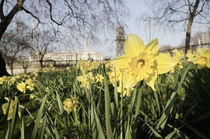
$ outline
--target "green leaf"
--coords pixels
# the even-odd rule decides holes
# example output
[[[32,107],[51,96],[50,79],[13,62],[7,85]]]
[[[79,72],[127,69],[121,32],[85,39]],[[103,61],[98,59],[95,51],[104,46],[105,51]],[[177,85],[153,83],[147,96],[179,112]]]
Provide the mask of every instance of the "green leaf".
[[[159,120],[158,124],[156,125],[156,129],[160,129],[158,128],[164,129],[165,126],[168,118],[170,114],[170,111],[172,111],[175,101],[176,101],[176,97],[182,85],[187,74],[189,70],[192,66],[190,63],[187,68],[184,71],[180,81],[177,86],[176,89],[176,91],[172,93],[169,100],[168,100],[163,113],[161,116],[161,118]]]
[[[20,128],[21,132],[21,139],[25,139],[24,126],[24,117],[22,117],[21,122],[21,130]]]
[[[125,135],[125,139],[132,139],[130,125],[128,121],[127,128]]]
[[[134,118],[135,117],[136,118],[138,116],[141,104],[141,98],[142,94],[143,90],[142,92],[143,88],[142,90],[143,87],[142,86],[139,90],[139,92],[137,98],[136,110]]]
[[[40,125],[40,122],[44,108],[45,103],[47,96],[47,94],[44,98],[40,108],[37,116],[35,120],[35,124],[32,134],[32,139],[36,139],[37,132]]]
[[[8,138],[11,139],[12,137],[13,131],[15,127],[16,120],[18,116],[18,99],[19,98],[15,97],[15,104],[13,112],[11,124],[9,129]]]
[[[95,109],[94,108],[94,113],[96,121],[97,127],[99,133],[99,137],[97,138],[104,139],[105,139],[105,137],[101,124]]]
[[[174,131],[173,131],[166,136],[165,139],[169,139],[173,138],[173,136],[180,130],[174,129]]]
[[[171,95],[170,99],[168,100],[164,111],[160,119],[159,120],[158,124],[156,125],[156,129],[159,129],[160,126],[163,130],[164,128],[166,123],[169,115],[170,113],[171,108],[172,108],[174,103],[175,103],[177,92],[173,92]]]
[[[106,134],[109,138],[113,139],[114,137],[113,136],[112,129],[110,123],[110,98],[108,86],[107,81],[106,75],[104,81],[105,90],[104,94],[105,100],[105,114],[106,128]]]
[[[149,127],[156,137],[161,138],[163,137],[153,128],[147,123],[145,124]]]
[[[118,99],[117,85],[116,76],[116,70],[115,73],[115,81],[114,92],[114,96],[117,109],[118,109],[119,104]]]
[[[63,104],[58,93],[57,92],[56,90],[56,98],[57,100],[60,113],[62,115],[64,111]]]

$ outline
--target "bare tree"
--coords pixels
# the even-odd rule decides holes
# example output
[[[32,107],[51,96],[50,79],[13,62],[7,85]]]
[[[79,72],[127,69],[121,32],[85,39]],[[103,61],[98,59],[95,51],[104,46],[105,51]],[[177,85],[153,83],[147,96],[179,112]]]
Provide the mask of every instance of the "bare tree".
[[[5,54],[6,60],[7,65],[10,67],[11,73],[13,76],[13,70],[14,66],[13,68],[14,63],[17,59],[18,57],[22,56],[25,51],[30,48],[30,45],[27,39],[20,36],[17,36],[16,32],[11,31],[7,33],[5,33],[2,37],[2,41],[0,43],[0,50]]]
[[[40,1],[34,0],[1,0],[0,5],[0,40],[2,36],[7,29],[10,24],[15,16],[19,13],[22,15],[25,13],[37,20],[37,25],[40,23],[51,23],[55,25],[61,26],[61,25],[71,30],[77,30],[77,32],[91,32],[96,31],[100,28],[104,28],[103,25],[111,28],[116,25],[119,21],[119,16],[121,16],[118,11],[123,11],[123,4],[122,0],[64,0],[58,0],[60,1],[52,0],[54,1],[46,0],[38,0]],[[6,70],[4,65],[0,63],[1,74],[0,76],[6,74]],[[1,55],[0,60],[4,61]],[[88,36],[93,36],[93,33]],[[74,35],[73,31],[71,35]],[[28,21],[23,21],[26,22]]]
[[[32,52],[35,56],[36,55],[38,62],[39,60],[40,66],[42,69],[43,67],[43,63],[44,57],[46,53],[53,50],[54,48],[55,50],[55,46],[51,46],[51,45],[55,40],[56,42],[56,34],[55,34],[49,30],[42,30],[44,31],[39,32],[41,31],[34,31],[32,35],[32,44],[33,42],[32,47],[33,48]]]
[[[191,32],[192,26],[194,22],[202,24],[210,24],[210,1],[208,0],[160,0],[156,1],[152,0],[154,13],[155,13],[155,17],[152,19],[159,19],[157,20],[161,23],[166,23],[172,25],[174,25],[180,23],[184,23],[185,26],[186,24],[186,29],[185,48],[185,53],[187,53],[187,51],[190,47]]]
[[[17,20],[16,21],[16,26],[11,30],[10,30],[2,36],[2,40],[0,42],[0,52],[1,50],[4,54],[6,58],[6,62],[9,67],[10,67],[11,73],[13,75],[13,68],[14,63],[17,59],[19,57],[24,55],[25,52],[26,54],[27,49],[30,49],[30,39],[28,31],[27,33],[28,28],[24,23]]]

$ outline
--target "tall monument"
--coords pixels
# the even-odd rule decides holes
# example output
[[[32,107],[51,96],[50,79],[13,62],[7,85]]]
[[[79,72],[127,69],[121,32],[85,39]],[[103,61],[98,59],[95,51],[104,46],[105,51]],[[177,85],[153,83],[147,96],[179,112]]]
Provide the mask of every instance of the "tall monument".
[[[118,25],[116,31],[118,32],[115,42],[116,40],[116,57],[120,56],[124,54],[124,49],[123,51],[124,47],[125,38],[124,33],[124,28],[122,26]]]
[[[89,56],[88,48],[87,43],[87,41],[84,41],[84,47],[83,56],[82,60],[88,60]]]

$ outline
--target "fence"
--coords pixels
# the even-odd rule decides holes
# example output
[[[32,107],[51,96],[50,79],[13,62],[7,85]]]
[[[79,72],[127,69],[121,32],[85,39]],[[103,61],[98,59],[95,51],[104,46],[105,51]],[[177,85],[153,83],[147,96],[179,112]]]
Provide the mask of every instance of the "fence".
[[[40,62],[38,61],[27,61],[21,60],[23,61],[16,61],[13,66],[14,67],[13,70],[14,74],[25,73],[33,71],[38,71],[40,68]],[[48,61],[43,61],[43,67],[49,67],[51,63],[55,67],[61,68],[63,67],[75,65],[81,60],[60,60],[56,61],[52,60],[46,60]],[[100,63],[104,61],[102,60],[90,60],[93,62],[98,62]],[[7,70],[11,75],[11,70],[9,66],[7,64]],[[89,61],[87,60],[82,60],[85,61]]]
[[[198,48],[197,47],[201,46],[199,47],[203,48],[209,48],[210,50],[210,42],[208,43],[203,43],[199,45],[198,44],[194,45],[192,45],[191,44],[190,49],[194,51]],[[184,52],[185,48],[184,46],[181,47],[168,49],[164,50],[160,50],[159,52],[166,52],[173,53],[171,52],[175,49],[180,50]]]

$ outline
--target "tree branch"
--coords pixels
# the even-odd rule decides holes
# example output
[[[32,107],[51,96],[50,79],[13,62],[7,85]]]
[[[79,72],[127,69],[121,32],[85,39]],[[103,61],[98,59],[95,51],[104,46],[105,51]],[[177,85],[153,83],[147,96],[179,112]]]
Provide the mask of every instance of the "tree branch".
[[[50,19],[55,23],[58,25],[62,25],[64,23],[60,22],[60,23],[54,20],[52,16],[52,5],[50,1],[48,0],[46,0],[46,1],[50,8]]]
[[[3,12],[3,8],[4,2],[6,0],[1,0],[0,7],[0,17],[2,21],[5,17]]]
[[[12,9],[7,16],[5,16],[4,20],[1,20],[0,25],[0,40],[3,34],[6,30],[8,26],[11,22],[14,16],[17,12],[21,10],[21,8],[25,0],[18,0],[16,4]]]
[[[198,11],[197,12],[195,15],[196,16],[202,12],[203,12],[203,9],[207,1],[208,2],[210,1],[206,0],[205,0],[202,5],[200,10]]]
[[[38,22],[34,29],[38,28],[39,24],[41,23],[40,19],[31,12],[23,7],[20,9],[26,12],[26,13],[30,15],[38,21]]]
[[[189,13],[176,9],[170,8],[168,9],[175,13],[180,13],[187,14]]]
[[[191,4],[189,0],[187,0],[188,4],[188,6],[190,14],[192,13],[191,6]]]
[[[171,22],[177,23],[182,22],[188,20],[188,18],[183,18],[185,19],[176,20],[178,19],[175,20],[171,19],[173,20],[168,20],[169,24]]]
[[[67,0],[64,0],[71,12],[71,15],[78,21],[82,21],[83,26],[87,26],[85,25],[89,23],[85,21],[85,19],[79,16],[75,15],[73,8],[71,6]],[[77,8],[75,4],[74,3],[73,1],[74,8],[75,6]],[[85,2],[86,4],[88,3],[86,2]]]
[[[71,14],[74,18],[78,19],[76,18],[81,18],[77,16],[74,14],[74,11],[71,6],[67,0],[64,0],[71,12]]]

